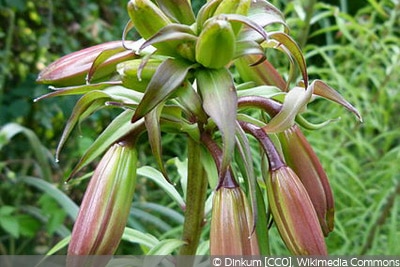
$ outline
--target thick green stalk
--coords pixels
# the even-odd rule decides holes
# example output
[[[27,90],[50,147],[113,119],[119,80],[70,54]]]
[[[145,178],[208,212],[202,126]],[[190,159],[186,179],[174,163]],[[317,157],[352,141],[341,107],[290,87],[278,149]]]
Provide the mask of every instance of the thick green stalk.
[[[185,220],[184,222],[182,239],[188,243],[181,247],[179,254],[182,255],[195,255],[199,241],[204,218],[204,209],[206,197],[206,192],[208,183],[206,177],[206,173],[201,163],[201,144],[190,138],[188,139],[188,178],[186,200]]]

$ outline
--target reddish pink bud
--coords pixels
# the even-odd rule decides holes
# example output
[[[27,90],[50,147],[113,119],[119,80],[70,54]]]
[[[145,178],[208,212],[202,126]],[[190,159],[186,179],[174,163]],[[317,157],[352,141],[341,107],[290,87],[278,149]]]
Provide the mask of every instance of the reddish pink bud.
[[[334,202],[333,195],[328,178],[317,156],[298,126],[294,125],[289,129],[279,135],[286,162],[294,171],[298,176],[306,189],[316,211],[322,229],[325,235],[327,235],[334,229]]]
[[[256,234],[252,232],[254,222],[252,212],[245,195],[240,187],[229,188],[221,187],[215,193],[213,200],[213,204],[210,235],[210,255],[258,255],[259,251]]]
[[[267,183],[268,200],[275,223],[282,238],[289,250],[295,255],[327,255],[327,250],[323,235],[316,212],[305,188],[293,170],[285,166],[272,170]]]
[[[101,160],[94,173],[90,181],[84,196],[72,233],[71,239],[68,250],[68,255],[112,255],[118,246],[124,230],[130,209],[136,182],[136,172],[137,154],[135,148],[128,144],[120,142],[111,146]]]
[[[115,52],[107,59],[100,64],[97,68],[92,79],[95,80],[109,77],[112,73],[116,72],[116,65],[120,62],[138,57],[132,51],[124,49],[122,45],[122,41],[114,41],[110,42],[107,42],[87,48],[68,54],[53,62],[39,73],[37,80],[38,83],[49,84],[56,86],[68,86],[84,84],[86,83],[86,77],[92,67],[94,61],[102,52],[114,50]]]

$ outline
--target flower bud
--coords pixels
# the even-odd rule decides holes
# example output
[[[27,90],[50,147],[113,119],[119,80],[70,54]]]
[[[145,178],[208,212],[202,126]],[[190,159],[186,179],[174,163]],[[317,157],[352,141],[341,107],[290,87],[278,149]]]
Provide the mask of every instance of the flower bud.
[[[162,61],[155,59],[149,59],[144,66],[141,66],[143,59],[134,59],[117,64],[117,72],[120,74],[123,86],[140,92],[144,92],[148,84],[156,71],[156,70]]]
[[[221,68],[228,64],[233,58],[235,51],[235,36],[231,26],[230,22],[223,17],[216,17],[207,22],[206,25],[200,34],[196,46],[195,53],[196,61],[208,68]]]
[[[272,170],[270,176],[267,180],[267,185],[268,201],[270,206],[271,212],[279,232],[288,249],[295,255],[327,255],[327,250],[323,235],[316,212],[305,188],[293,170],[286,166]]]
[[[298,126],[294,125],[289,129],[279,134],[279,136],[286,162],[293,170],[297,174],[308,193],[315,209],[324,235],[328,235],[334,228],[334,202],[333,195],[328,178],[317,156]]]
[[[218,6],[214,13],[214,17],[215,16],[222,14],[236,14],[245,16],[247,15],[250,8],[251,0],[223,0]],[[241,28],[242,24],[238,22],[232,25],[235,35],[237,35]]]
[[[162,11],[159,7],[150,0],[130,0],[128,4],[128,13],[138,33],[145,39],[149,38],[155,34],[160,30],[167,25],[172,23],[166,15]]]
[[[137,153],[134,147],[130,144],[123,142],[119,142],[110,147],[99,163],[90,181],[86,191],[75,223],[73,229],[71,239],[68,250],[68,255],[112,255],[118,246],[126,224],[132,202],[136,180],[136,173]]]
[[[215,256],[228,255],[258,255],[259,251],[256,234],[252,232],[254,222],[252,212],[245,195],[240,187],[229,188],[221,187],[215,193],[213,199],[213,203],[210,234],[210,254]]]
[[[103,78],[108,78],[111,74],[115,72],[115,66],[120,62],[137,57],[132,51],[123,50],[122,41],[114,41],[110,42],[107,42],[87,48],[66,55],[55,61],[40,72],[36,81],[43,84],[51,84],[55,86],[69,86],[85,84],[86,80],[85,79],[95,60],[101,53],[107,50],[121,50],[121,52],[115,54],[98,66],[96,71],[92,80],[99,80]]]

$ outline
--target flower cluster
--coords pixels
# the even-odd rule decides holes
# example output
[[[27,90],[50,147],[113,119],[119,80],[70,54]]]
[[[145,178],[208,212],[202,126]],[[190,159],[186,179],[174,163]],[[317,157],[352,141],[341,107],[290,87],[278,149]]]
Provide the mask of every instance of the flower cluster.
[[[162,160],[161,132],[179,132],[188,139],[188,185],[194,190],[192,196],[198,201],[187,201],[183,240],[190,249],[181,249],[182,254],[194,254],[200,234],[185,234],[185,229],[201,229],[204,209],[205,189],[209,183],[214,190],[210,237],[210,253],[214,255],[248,255],[269,253],[267,242],[268,225],[273,221],[288,249],[295,255],[327,255],[324,237],[334,229],[334,200],[327,176],[318,158],[298,126],[310,126],[300,115],[314,96],[322,97],[342,105],[362,120],[357,110],[333,89],[320,80],[309,81],[304,57],[298,45],[290,36],[288,27],[281,12],[266,0],[209,0],[195,16],[189,0],[130,0],[127,9],[130,19],[123,32],[122,40],[101,44],[68,55],[53,63],[40,73],[38,82],[52,84],[54,91],[37,99],[66,95],[83,94],[68,121],[58,148],[58,154],[73,128],[78,122],[100,108],[111,107],[119,108],[124,111],[114,119],[89,149],[73,171],[72,175],[108,149],[93,176],[86,193],[72,236],[69,254],[114,254],[127,217],[127,207],[132,199],[136,163],[134,143],[138,136],[145,132],[158,165],[164,175],[168,176]],[[269,49],[277,50],[290,62],[287,81],[266,57]],[[262,158],[267,160],[262,170],[254,170],[250,136],[258,141]],[[206,152],[213,157],[217,172],[211,176],[202,158]],[[142,37],[138,40],[128,40],[130,29],[135,29]],[[110,228],[118,229],[110,237]],[[301,74],[301,79],[296,81],[296,72]],[[110,197],[104,201],[104,194]]]

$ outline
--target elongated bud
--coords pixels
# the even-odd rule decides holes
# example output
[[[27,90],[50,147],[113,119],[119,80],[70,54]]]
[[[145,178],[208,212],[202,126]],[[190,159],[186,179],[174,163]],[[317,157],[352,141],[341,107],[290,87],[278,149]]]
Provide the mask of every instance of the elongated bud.
[[[235,51],[235,36],[231,26],[230,22],[222,16],[221,17],[217,17],[208,21],[206,25],[200,34],[198,40],[196,44],[196,61],[206,67],[211,68],[221,68],[228,64],[233,58]]]
[[[149,38],[155,34],[160,30],[167,25],[172,23],[167,16],[163,13],[159,7],[150,0],[130,0],[128,4],[128,13],[133,23],[135,28],[141,36],[145,39]]]
[[[110,147],[99,163],[89,183],[82,202],[76,222],[75,222],[68,250],[68,255],[112,255],[117,248],[124,230],[129,213],[133,197],[136,180],[136,172],[137,154],[135,148],[129,144],[124,142],[119,142]]]
[[[215,193],[213,200],[213,204],[210,235],[210,254],[215,256],[226,255],[258,255],[259,251],[256,234],[252,233],[253,225],[253,218],[251,210],[244,193],[239,186],[231,188],[221,187]]]
[[[150,59],[142,67],[143,59],[135,59],[127,61],[118,64],[116,68],[121,77],[122,82],[125,87],[141,92],[144,92],[149,82],[153,76],[156,70],[162,61],[155,59]]]
[[[277,87],[283,91],[287,90],[286,89],[286,82],[279,73],[268,60],[263,60],[260,64],[252,65],[260,60],[260,56],[254,55],[247,55],[237,59],[235,62],[235,66],[239,73],[241,78],[246,82],[250,81],[256,83],[256,85],[272,85]]]
[[[111,41],[113,42],[108,42],[87,48],[74,52],[60,58],[52,63],[40,72],[36,81],[43,84],[51,84],[57,86],[68,86],[84,84],[86,76],[91,68],[94,61],[102,52],[114,50],[118,52],[111,56],[100,65],[97,69],[92,80],[100,80],[103,78],[108,78],[111,74],[115,72],[115,66],[120,62],[138,57],[131,51],[128,51],[123,48],[121,41]]]
[[[281,142],[283,151],[287,164],[295,171],[308,193],[315,209],[322,229],[325,235],[327,235],[334,229],[334,200],[333,195],[328,178],[317,156],[298,126],[294,125],[289,129],[279,134],[279,138]]]
[[[214,13],[214,17],[222,14],[236,14],[245,16],[247,15],[250,8],[251,0],[223,0],[218,6]],[[235,34],[236,35],[237,35],[241,28],[242,24],[240,23],[233,23],[232,27]]]
[[[316,212],[305,188],[293,170],[286,166],[283,166],[277,169],[271,170],[271,174],[267,182],[267,186],[268,200],[275,223],[282,238],[289,250],[295,255],[327,255],[327,251],[323,235]]]

